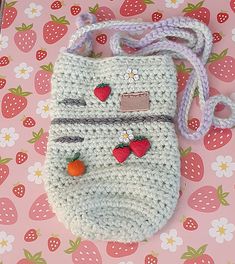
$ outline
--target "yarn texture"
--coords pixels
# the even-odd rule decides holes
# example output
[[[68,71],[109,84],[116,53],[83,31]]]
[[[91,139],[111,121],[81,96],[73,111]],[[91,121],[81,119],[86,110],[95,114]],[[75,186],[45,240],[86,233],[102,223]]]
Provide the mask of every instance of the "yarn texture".
[[[175,132],[175,128],[172,120],[176,110],[176,95],[177,87],[175,66],[170,56],[128,57],[115,57],[96,60],[66,53],[61,53],[55,65],[55,71],[52,82],[53,86],[51,105],[51,114],[52,122],[47,152],[45,185],[50,202],[59,219],[75,234],[90,239],[113,240],[125,242],[140,241],[151,236],[166,223],[171,216],[177,203],[179,188],[179,177],[180,173],[178,145]],[[151,143],[151,148],[141,159],[133,155],[123,164],[119,164],[112,155],[112,150],[118,143],[119,132],[128,129],[132,130],[135,135],[141,134],[148,138]],[[120,95],[126,93],[148,91],[151,99],[150,110],[145,112],[120,112]],[[81,158],[87,166],[87,172],[80,178],[71,178],[66,171],[66,158],[74,155],[78,150],[81,154]],[[102,103],[94,96],[93,91],[94,87],[101,82],[109,83],[112,90],[108,100]],[[139,79],[131,83],[123,78],[129,68],[138,70]],[[86,106],[79,104],[75,105],[68,99],[79,100],[84,99]],[[157,118],[148,120],[150,116]]]
[[[125,242],[141,241],[150,237],[167,223],[174,211],[178,200],[180,183],[180,157],[174,122],[176,114],[177,74],[173,58],[187,59],[194,68],[184,92],[178,115],[179,128],[182,135],[189,139],[197,140],[207,132],[212,124],[221,127],[232,127],[235,123],[235,106],[231,100],[221,95],[209,99],[209,89],[206,71],[204,66],[210,54],[212,41],[211,33],[205,25],[195,20],[186,18],[173,18],[157,23],[110,21],[95,23],[91,14],[83,14],[78,21],[81,28],[71,37],[69,48],[65,51],[60,53],[54,67],[54,73],[52,79],[51,122],[45,167],[45,187],[48,194],[48,199],[59,220],[76,235],[87,239],[110,240]],[[124,36],[118,33],[114,34],[110,42],[114,57],[95,59],[87,57],[92,48],[91,31],[105,27],[129,31],[151,29],[143,38],[137,41],[130,36]],[[204,112],[200,127],[193,134],[187,129],[188,114],[194,91],[198,87],[200,103]],[[85,173],[78,177],[68,176],[66,159],[73,157],[78,152],[79,157],[86,167]],[[144,96],[142,103],[144,111],[122,111],[120,107],[122,97],[127,100],[124,109],[134,109],[128,106],[128,94]],[[230,106],[232,114],[227,120],[214,117],[214,109],[219,101]],[[121,43],[139,50],[133,55],[128,55],[123,52]],[[188,41],[185,45],[166,40],[168,35],[179,37]],[[83,47],[83,57],[78,51]],[[137,137],[139,142],[133,142]],[[86,20],[91,23],[85,25]]]

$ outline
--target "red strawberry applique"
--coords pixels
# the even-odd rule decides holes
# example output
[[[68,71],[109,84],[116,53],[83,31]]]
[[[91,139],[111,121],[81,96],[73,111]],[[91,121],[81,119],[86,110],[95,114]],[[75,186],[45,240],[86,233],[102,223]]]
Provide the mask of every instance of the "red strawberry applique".
[[[33,24],[27,25],[23,23],[21,27],[16,27],[17,32],[16,33],[14,36],[14,40],[16,45],[20,51],[28,53],[34,46],[36,42],[37,36],[35,31],[31,29],[33,28]]]
[[[204,165],[201,157],[196,153],[192,152],[192,148],[190,147],[186,149],[185,150],[181,148],[180,149],[181,159],[180,157],[181,163],[181,175],[189,180],[196,182],[200,181],[203,178],[204,174]]]
[[[119,144],[118,147],[117,145],[113,151],[113,155],[115,158],[119,163],[123,163],[129,156],[131,152],[130,148],[129,147],[129,146],[123,144]]]
[[[2,115],[6,118],[13,118],[25,109],[27,105],[27,101],[26,96],[30,95],[31,93],[22,90],[21,86],[16,87],[18,88],[11,88],[9,89],[10,93],[5,94],[2,100]]]
[[[129,146],[130,146],[130,148],[134,154],[136,156],[140,158],[145,155],[148,150],[149,150],[151,146],[149,140],[147,138],[140,136],[138,136],[133,139],[135,140],[132,140]]]
[[[207,150],[215,150],[220,148],[228,144],[232,137],[232,130],[228,128],[216,128],[213,125],[204,137],[204,145]]]
[[[111,87],[108,85],[110,84],[102,83],[98,85],[97,85],[94,90],[94,94],[99,100],[103,102],[106,101],[109,96],[111,92]]]
[[[15,19],[17,15],[17,9],[13,6],[18,2],[16,1],[12,1],[14,2],[12,2],[7,3],[6,1],[3,11],[2,28],[4,29],[9,27],[13,22]]]
[[[183,12],[185,12],[184,16],[193,18],[198,20],[208,25],[210,21],[210,12],[208,8],[204,7],[203,6],[204,1],[201,1],[195,5],[189,2],[187,7],[183,9]]]
[[[115,19],[115,16],[113,12],[109,7],[103,6],[99,6],[98,2],[94,7],[89,7],[89,12],[95,15],[97,19],[98,22],[111,20]]]
[[[184,264],[215,264],[215,263],[211,256],[204,254],[206,249],[207,245],[203,245],[198,249],[197,250],[189,246],[187,248],[187,252],[184,253],[181,257],[181,259],[185,259]]]
[[[43,37],[46,43],[49,44],[53,44],[60,40],[67,32],[68,30],[69,21],[65,19],[66,17],[64,16],[59,18],[55,17],[57,16],[51,15],[51,21],[48,21],[43,27]]]
[[[217,78],[225,82],[231,82],[235,80],[235,58],[227,55],[228,49],[224,49],[220,54],[214,53],[212,53],[208,61],[208,63],[210,63],[209,67],[209,71]]]
[[[146,9],[148,4],[153,4],[155,3],[151,0],[124,0],[124,1],[120,9],[120,13],[121,15],[126,17],[129,16],[134,16],[140,14],[142,14]]]

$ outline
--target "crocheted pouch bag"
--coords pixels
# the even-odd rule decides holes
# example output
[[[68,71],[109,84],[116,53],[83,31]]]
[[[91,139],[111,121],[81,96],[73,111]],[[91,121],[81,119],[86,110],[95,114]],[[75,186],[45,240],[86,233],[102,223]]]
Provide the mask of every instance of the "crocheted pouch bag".
[[[45,186],[50,203],[59,220],[76,235],[89,239],[112,240],[123,242],[141,241],[150,237],[165,225],[174,212],[178,198],[180,182],[180,158],[174,120],[176,114],[177,74],[173,58],[187,59],[194,69],[187,83],[178,112],[178,126],[182,135],[188,139],[196,140],[202,137],[212,125],[218,127],[233,127],[235,118],[235,108],[230,99],[221,95],[209,98],[207,73],[203,65],[207,62],[211,49],[212,39],[210,30],[203,24],[195,20],[180,17],[172,18],[157,23],[114,21],[95,23],[93,15],[83,14],[78,21],[79,27],[71,39],[68,49],[60,53],[55,65],[52,81],[51,122],[45,168]],[[92,44],[92,32],[103,28],[112,29],[115,33],[111,36],[110,45],[113,56],[105,58],[91,58]],[[200,127],[192,134],[188,129],[188,114],[194,91],[197,86],[203,114]],[[214,110],[218,102],[230,106],[232,114],[225,120],[214,116]],[[140,39],[136,40],[131,33],[144,30],[148,32]],[[123,49],[125,45],[136,52],[127,54]],[[169,37],[175,37],[180,41],[174,41]]]

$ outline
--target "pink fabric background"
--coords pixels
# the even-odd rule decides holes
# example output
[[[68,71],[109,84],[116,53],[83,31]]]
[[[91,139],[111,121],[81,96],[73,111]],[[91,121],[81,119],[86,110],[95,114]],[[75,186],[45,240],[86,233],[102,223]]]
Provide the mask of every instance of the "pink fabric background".
[[[75,238],[62,224],[58,222],[56,216],[44,221],[34,221],[29,216],[29,209],[38,196],[45,193],[43,183],[39,184],[32,180],[33,168],[38,161],[43,165],[45,156],[36,152],[32,144],[27,142],[32,136],[32,132],[38,132],[40,128],[47,132],[50,124],[49,117],[37,110],[40,101],[45,101],[50,98],[50,92],[43,95],[38,94],[34,86],[35,75],[42,65],[54,62],[61,47],[65,47],[71,35],[75,29],[75,21],[77,16],[73,16],[70,12],[70,7],[76,2],[81,8],[81,12],[87,12],[89,7],[94,7],[96,3],[110,8],[114,13],[117,19],[140,19],[151,22],[153,13],[157,10],[162,13],[164,18],[183,14],[182,10],[187,6],[187,1],[181,0],[170,1],[154,0],[152,4],[148,4],[145,11],[135,16],[125,17],[120,14],[120,8],[124,1],[110,0],[71,1],[65,0],[63,6],[57,10],[52,10],[50,6],[53,1],[30,1],[26,0],[17,2],[14,6],[17,10],[17,15],[13,23],[7,28],[2,30],[0,56],[10,56],[12,61],[6,66],[0,67],[0,75],[5,76],[6,84],[0,91],[1,102],[8,89],[21,85],[23,90],[33,93],[27,97],[27,107],[15,117],[7,119],[0,113],[0,130],[4,133],[3,128],[14,128],[19,137],[11,147],[6,145],[3,138],[1,139],[0,154],[1,158],[12,158],[7,164],[9,168],[9,174],[7,178],[0,186],[0,198],[5,197],[9,198],[15,206],[18,214],[16,222],[10,225],[4,225],[0,223],[0,231],[4,231],[9,237],[12,250],[9,246],[9,253],[5,249],[0,256],[0,263],[7,264],[17,263],[24,255],[23,248],[33,253],[42,252],[42,256],[48,264],[57,263],[82,263],[73,261],[71,255],[64,252],[69,246],[69,240],[75,240]],[[101,255],[102,261],[98,264],[146,264],[145,257],[153,251],[158,253],[157,259],[159,264],[184,263],[185,260],[181,259],[182,254],[187,251],[187,245],[196,249],[207,243],[206,253],[213,259],[216,264],[230,264],[235,263],[234,247],[235,243],[234,235],[235,215],[235,181],[234,177],[235,147],[234,134],[229,143],[218,149],[211,151],[206,149],[202,140],[195,142],[188,141],[180,137],[180,146],[185,149],[191,146],[193,152],[197,153],[202,159],[204,164],[204,177],[196,183],[181,176],[182,195],[180,199],[174,216],[163,229],[147,241],[140,242],[135,253],[128,256],[115,258],[111,257],[106,250],[107,242],[93,241]],[[228,55],[235,56],[235,32],[234,28],[235,14],[230,7],[228,0],[222,1],[205,0],[203,5],[210,10],[210,21],[209,26],[213,32],[221,32],[223,36],[222,40],[214,44],[213,52],[220,53],[228,47]],[[198,189],[207,185],[217,187],[221,184],[224,191],[230,193],[226,198],[229,204],[228,206],[220,206],[215,212],[207,213],[199,212],[191,208],[188,204],[189,196]],[[54,44],[47,44],[43,37],[43,25],[50,20],[50,14],[60,17],[65,16],[70,23],[68,31],[63,38]],[[22,52],[16,46],[14,39],[16,31],[15,27],[19,27],[23,23],[32,24],[37,36],[35,46],[28,52]],[[225,82],[218,79],[208,71],[210,80],[210,85],[222,93],[228,95],[235,92],[235,82]],[[179,244],[174,252],[164,248],[164,233],[169,234],[172,229],[177,231]],[[219,243],[210,234],[213,220],[221,220],[219,225],[223,227],[229,235]],[[231,156],[224,161],[231,170],[230,175],[218,177],[219,172],[214,169],[216,161],[222,160],[218,156]],[[25,63],[33,68],[29,74],[29,78],[17,78],[14,70],[20,63]],[[31,18],[24,11],[32,2],[43,7],[40,16]],[[61,242],[60,246],[54,253],[48,249],[47,240],[52,234],[57,234]],[[193,231],[186,230],[180,220],[184,216],[193,218],[198,224],[198,228]],[[41,234],[34,242],[28,242],[23,239],[25,234],[30,228],[39,229]],[[18,181],[25,186],[25,194],[21,199],[15,196],[12,189]],[[28,158],[23,164],[17,164],[15,160],[16,153],[22,150],[27,150]],[[29,128],[24,127],[21,120],[24,115],[32,117],[36,122],[36,126]],[[36,51],[41,48],[47,49],[47,57],[40,61],[35,58]],[[217,15],[223,9],[229,16],[228,20],[223,23],[218,23]],[[103,45],[96,42],[96,53],[108,49],[108,42]],[[194,102],[193,118],[199,111],[198,105]],[[4,234],[0,232],[0,247],[3,240]],[[167,2],[172,2],[175,8],[167,6]],[[219,241],[219,233],[215,226],[215,232]],[[191,0],[190,3],[195,4],[199,1]],[[96,32],[95,36],[104,32]],[[140,3],[145,0],[136,0]],[[3,41],[9,43],[4,45]]]

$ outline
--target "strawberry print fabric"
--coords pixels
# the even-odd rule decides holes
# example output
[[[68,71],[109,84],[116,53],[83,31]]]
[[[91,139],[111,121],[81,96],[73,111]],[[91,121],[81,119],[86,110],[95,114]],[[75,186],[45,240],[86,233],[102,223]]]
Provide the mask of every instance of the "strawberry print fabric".
[[[7,1],[5,5],[0,40],[0,101],[1,105],[0,124],[0,264],[27,263],[122,264],[158,264],[174,263],[197,264],[201,263],[230,264],[235,263],[234,245],[235,241],[235,152],[234,129],[220,129],[212,127],[202,140],[194,142],[183,139],[179,134],[181,159],[181,188],[179,202],[174,216],[163,229],[147,241],[125,244],[112,241],[88,241],[74,236],[59,222],[50,208],[43,185],[43,169],[50,122],[49,116],[50,106],[50,81],[53,70],[53,65],[59,52],[67,46],[69,38],[76,29],[76,17],[83,12],[94,13],[98,22],[111,19],[157,21],[173,16],[180,15],[196,18],[208,25],[213,33],[213,51],[207,65],[210,83],[210,95],[225,94],[235,100],[235,0],[220,1],[150,0],[139,0],[55,1],[26,1]],[[110,56],[108,45],[110,34],[106,31],[99,31],[94,34],[95,47],[92,57]],[[189,63],[177,61],[178,82],[179,86],[178,95],[180,99],[191,70]],[[188,124],[191,130],[196,130],[200,123],[199,101],[196,91]],[[224,105],[219,104],[216,108],[216,114],[222,117],[230,113]]]

